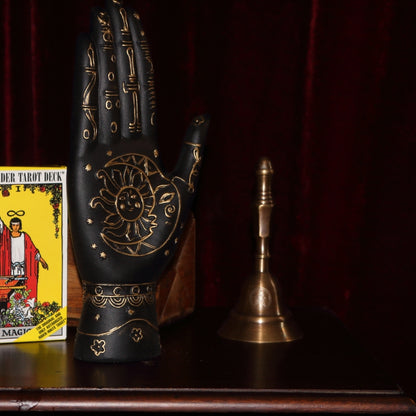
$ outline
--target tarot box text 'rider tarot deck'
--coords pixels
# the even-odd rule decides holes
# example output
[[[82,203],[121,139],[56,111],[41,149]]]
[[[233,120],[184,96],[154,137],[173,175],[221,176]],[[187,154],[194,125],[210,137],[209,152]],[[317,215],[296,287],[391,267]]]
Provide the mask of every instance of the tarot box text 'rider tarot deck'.
[[[41,167],[0,167],[0,343],[61,340],[66,338],[67,266],[67,212],[66,189],[66,167],[53,168]]]

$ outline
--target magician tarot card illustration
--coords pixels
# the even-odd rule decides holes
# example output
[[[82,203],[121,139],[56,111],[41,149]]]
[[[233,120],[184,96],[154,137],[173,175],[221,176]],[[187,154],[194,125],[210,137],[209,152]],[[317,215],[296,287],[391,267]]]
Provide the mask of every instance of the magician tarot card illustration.
[[[66,167],[0,167],[0,343],[45,341],[66,339],[67,271],[67,212],[66,189]]]

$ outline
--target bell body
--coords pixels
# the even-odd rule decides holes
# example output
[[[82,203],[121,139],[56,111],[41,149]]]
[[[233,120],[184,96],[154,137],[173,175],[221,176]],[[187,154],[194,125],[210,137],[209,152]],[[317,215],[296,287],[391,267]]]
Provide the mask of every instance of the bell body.
[[[245,281],[239,300],[218,332],[220,336],[231,340],[258,343],[269,343],[288,342],[302,338],[302,333],[295,321],[290,310],[283,306],[279,298],[279,291],[277,286],[277,282],[269,272],[255,273]]]
[[[273,171],[270,161],[264,157],[260,161],[257,171],[257,184],[258,188],[254,219],[256,247],[254,273],[245,280],[238,302],[218,332],[220,336],[228,339],[247,342],[262,343],[288,342],[301,338],[302,334],[289,310],[284,305],[281,299],[277,281],[269,271],[269,262],[270,258],[269,245],[271,213],[274,205],[271,194],[271,179]]]

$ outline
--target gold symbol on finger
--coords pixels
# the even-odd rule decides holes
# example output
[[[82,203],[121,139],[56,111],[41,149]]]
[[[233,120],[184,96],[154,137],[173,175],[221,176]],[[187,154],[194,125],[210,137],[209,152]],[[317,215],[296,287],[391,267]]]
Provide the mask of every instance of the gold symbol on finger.
[[[121,32],[124,34],[129,34],[129,28],[127,16],[126,10],[124,8],[120,8],[119,12],[122,19],[123,25],[122,29],[121,27]]]
[[[188,192],[192,193],[195,192],[195,185],[194,181],[195,179],[199,174],[199,169],[201,164],[202,158],[200,154],[200,149],[201,145],[196,143],[189,142],[185,142],[185,145],[186,144],[193,147],[192,152],[194,159],[193,165],[191,169],[187,179],[176,176],[175,177],[175,178],[184,182],[188,185]]]
[[[148,74],[147,86],[147,90],[150,108],[153,110],[156,108],[155,84],[154,79],[154,69],[153,64],[150,53],[150,48],[148,43],[146,39],[142,39],[140,42],[140,47],[144,54],[145,59],[148,63],[147,76]],[[151,120],[151,124],[154,125],[153,122],[153,112]]]
[[[126,49],[126,53],[128,57],[129,63],[129,71],[130,69],[129,78],[129,82],[134,83],[132,82],[137,82],[137,79],[135,69],[134,56],[134,52],[132,47],[130,47]]]
[[[193,125],[197,127],[205,123],[205,118],[202,116],[201,116],[194,118],[194,119],[192,123]]]
[[[135,70],[134,57],[134,52],[132,47],[128,47],[126,51],[129,61],[130,72],[128,77],[129,79],[128,83],[123,82],[123,92],[126,94],[131,93],[133,108],[133,121],[129,122],[129,132],[140,132],[141,128],[139,118],[139,102],[138,93],[140,89]]]
[[[128,47],[131,47],[133,43],[131,37],[126,10],[124,8],[120,8],[119,11],[122,21],[123,26],[120,30],[122,35],[122,42],[121,40],[122,46]]]
[[[89,77],[89,81],[83,93],[82,108],[86,117],[90,123],[92,130],[92,135],[89,129],[84,129],[83,134],[83,138],[87,140],[90,139],[94,140],[97,136],[97,124],[95,118],[95,114],[97,110],[97,106],[93,105],[91,102],[91,94],[96,84],[97,75],[94,50],[91,43],[87,49],[88,65],[84,69]]]
[[[106,13],[102,12],[100,12],[97,17],[97,19],[101,26],[102,30],[101,29],[102,37],[102,38],[104,42],[104,50],[112,50],[113,48],[113,38],[110,25],[109,17]]]
[[[117,104],[119,97],[118,91],[114,89],[106,89],[104,92],[105,97],[107,100],[105,104],[105,106],[107,110],[111,110],[113,107],[113,101],[115,101],[115,105],[117,108]]]

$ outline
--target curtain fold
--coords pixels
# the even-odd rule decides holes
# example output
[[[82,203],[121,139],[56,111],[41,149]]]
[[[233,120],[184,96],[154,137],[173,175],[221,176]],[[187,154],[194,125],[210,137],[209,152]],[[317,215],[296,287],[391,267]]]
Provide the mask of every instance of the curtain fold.
[[[155,67],[161,155],[168,169],[173,168],[187,124],[194,115],[207,111],[212,119],[195,212],[197,223],[197,305],[232,307],[237,300],[241,284],[253,268],[252,209],[256,163],[262,155],[270,158],[274,168],[273,190],[274,198],[271,269],[278,277],[289,306],[310,305],[328,307],[339,315],[411,389],[408,367],[416,369],[413,353],[415,342],[406,334],[415,317],[416,265],[413,249],[416,228],[414,188],[415,184],[416,109],[415,2],[410,0],[276,0],[125,0],[126,4],[139,12],[149,38]],[[68,159],[74,48],[78,33],[88,30],[91,7],[104,5],[102,0],[75,0],[59,3],[47,0],[0,0],[1,112],[2,138],[0,148],[0,165],[47,165],[66,164]]]
[[[332,306],[344,317],[348,314],[350,297],[360,276],[360,254],[362,250],[362,230],[366,206],[372,195],[367,182],[373,168],[372,152],[377,146],[375,126],[382,123],[380,111],[383,99],[382,94],[387,68],[387,56],[389,52],[392,11],[389,3],[380,2],[376,8],[373,2],[329,2],[314,0],[312,4],[312,9],[306,70],[305,95],[305,113],[301,150],[302,170],[299,212],[300,216],[299,236],[304,239],[300,245],[300,286],[306,298],[313,295],[319,303],[330,297]],[[310,279],[311,271],[315,277]]]

